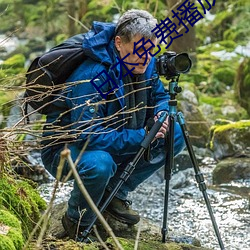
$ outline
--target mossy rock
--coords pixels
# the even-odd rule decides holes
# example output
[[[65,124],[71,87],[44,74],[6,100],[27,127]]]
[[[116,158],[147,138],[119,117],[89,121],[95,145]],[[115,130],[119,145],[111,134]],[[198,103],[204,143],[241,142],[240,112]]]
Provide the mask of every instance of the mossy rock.
[[[24,240],[22,234],[21,224],[17,217],[12,214],[8,211],[3,209],[0,209],[0,249],[9,250],[17,250],[21,249],[24,243]]]
[[[204,93],[200,93],[198,97],[200,106],[199,106],[203,113],[205,117],[213,123],[218,119],[225,119],[232,121],[237,121],[245,119],[248,119],[249,117],[246,110],[242,107],[239,104],[235,99],[234,95],[231,91],[227,91],[221,95],[216,96],[212,96]]]
[[[159,240],[159,241],[148,239],[139,239],[138,250],[212,250],[204,247],[200,247],[188,244],[171,242],[163,243]],[[44,239],[42,246],[44,246],[44,249],[49,249],[72,250],[82,250],[80,249],[89,250],[100,250],[104,249],[102,245],[98,242],[94,242],[90,244],[75,242],[73,240],[67,241],[63,240],[59,240],[48,238],[50,239]],[[119,237],[118,236],[118,240],[124,250],[134,250],[135,241],[132,239],[127,239]],[[113,239],[110,238],[109,237],[105,243],[110,250],[114,250],[119,249],[115,245]],[[34,243],[30,245],[31,249],[42,249],[36,247]]]
[[[29,234],[33,229],[36,223],[39,219],[41,215],[41,211],[46,209],[46,204],[44,200],[40,196],[36,190],[27,181],[23,180],[18,180],[14,179],[9,176],[2,174],[0,180],[0,206],[4,207],[17,217],[21,222],[22,229],[24,238],[27,238]]]
[[[172,242],[162,243],[161,241],[142,239],[144,240],[139,240],[138,246],[138,250],[150,250],[154,249],[155,250],[205,250],[207,249],[208,250],[208,248],[194,246],[192,245],[181,243],[176,243]],[[130,239],[118,238],[120,243],[124,249],[125,250],[132,250],[134,249],[135,241],[136,240]],[[109,238],[107,241],[107,242],[112,244],[113,246],[113,239]]]
[[[245,156],[250,156],[248,151],[247,151],[250,146],[250,120],[244,120],[242,121],[234,122],[224,125],[216,125],[211,128],[210,133],[211,137],[209,146],[214,153],[214,157],[217,159],[221,159],[232,156],[244,155]]]
[[[216,184],[227,183],[233,180],[245,179],[249,179],[250,177],[250,158],[243,157],[241,158],[233,158],[229,157],[219,162],[216,166],[213,172],[213,183]]]
[[[234,80],[235,76],[236,75],[235,70],[232,69],[228,67],[224,67],[226,68],[221,67],[221,68],[216,69],[213,74],[213,78],[229,86],[232,86],[234,84]]]

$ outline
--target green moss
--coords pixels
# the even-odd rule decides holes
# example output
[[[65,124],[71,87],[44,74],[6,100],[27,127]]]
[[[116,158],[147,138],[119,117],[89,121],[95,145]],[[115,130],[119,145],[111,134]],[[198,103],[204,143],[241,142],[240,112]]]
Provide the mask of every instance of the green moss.
[[[200,104],[204,103],[209,104],[215,107],[220,107],[221,109],[223,102],[224,104],[224,100],[223,97],[214,97],[206,95],[201,95],[199,98]]]
[[[26,182],[21,180],[15,180],[9,177],[5,176],[0,179],[0,204],[13,213],[21,222],[23,232],[25,239],[29,233],[34,227],[35,223],[39,220],[40,216],[40,211],[45,209],[46,205],[45,201],[40,197],[37,191]]]
[[[21,230],[21,224],[19,220],[13,215],[9,212],[5,210],[1,209],[0,212],[0,221],[6,225],[17,229],[20,230]]]
[[[12,214],[9,211],[1,209],[0,212],[0,224],[2,224],[5,226],[9,226],[10,228],[7,234],[3,236],[5,236],[0,240],[0,249],[21,249],[23,245],[24,242],[22,234],[21,224],[19,220]]]
[[[206,248],[198,247],[191,245],[179,243],[170,242],[166,243],[162,243],[161,241],[150,240],[146,240],[142,241],[139,240],[138,249],[141,250],[153,250],[151,249],[158,250],[195,250],[204,249]],[[118,239],[124,250],[133,250],[134,248],[135,242],[133,239],[129,239],[119,238]],[[106,242],[110,243],[114,246],[113,241],[110,237]]]
[[[6,84],[9,86],[18,86],[22,84],[25,80],[25,73],[26,71],[24,67],[25,65],[25,56],[21,54],[17,54],[13,56],[4,61],[1,65],[0,82],[1,85],[5,85]]]
[[[224,40],[217,43],[221,46],[224,47],[225,50],[229,52],[230,52],[234,51],[237,45],[237,43],[232,40]]]
[[[216,69],[213,74],[213,78],[216,80],[220,81],[220,82],[225,84],[229,86],[232,86],[234,82],[234,79],[236,74],[235,70],[233,70],[227,67],[223,67]]]
[[[1,235],[0,233],[0,249],[5,250],[16,250],[15,246],[12,240],[6,235]]]
[[[207,115],[207,118],[213,121],[220,118],[223,119],[227,119],[233,121],[237,121],[242,120],[250,118],[249,117],[246,110],[242,107],[240,105],[236,99],[233,92],[229,90],[224,93],[220,95],[215,95],[211,96],[206,93],[199,93],[198,100],[199,98],[199,103],[200,105],[205,104],[211,105],[213,107],[212,112]],[[231,112],[227,112],[225,115],[225,110],[224,108],[228,106],[234,108]],[[236,111],[234,113],[233,110],[234,110]]]
[[[21,231],[16,231],[16,229],[15,228],[11,228],[7,236],[11,239],[16,249],[21,249],[24,244],[23,236],[22,235],[22,231],[20,230]]]
[[[214,134],[215,133],[223,132],[233,129],[241,130],[242,129],[249,128],[250,126],[250,121],[240,121],[238,122],[232,123],[224,125],[219,126],[221,125],[215,126]]]
[[[245,131],[249,130],[250,126],[250,120],[242,120],[244,121],[233,122],[228,124],[222,125],[215,125],[211,127],[210,132],[210,142],[209,146],[211,150],[214,150],[214,145],[213,145],[215,138],[216,137],[218,141],[222,144],[226,144],[228,148],[228,151],[230,151],[234,152],[233,147],[235,146],[229,141],[230,137],[225,135],[227,135],[233,131],[235,135],[235,140],[239,142],[245,143],[247,144],[250,140],[250,133],[245,133]]]
[[[4,61],[4,64],[3,62],[2,67],[3,71],[4,69],[8,69],[12,67],[19,68],[23,68],[25,63],[25,56],[22,54],[17,54],[13,56]]]

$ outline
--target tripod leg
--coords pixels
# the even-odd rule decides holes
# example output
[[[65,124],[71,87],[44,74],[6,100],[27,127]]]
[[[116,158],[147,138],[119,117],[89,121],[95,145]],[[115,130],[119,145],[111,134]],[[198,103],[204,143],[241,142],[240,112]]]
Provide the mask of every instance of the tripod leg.
[[[200,170],[198,164],[197,160],[194,153],[190,140],[188,131],[187,130],[183,114],[180,112],[178,112],[177,115],[178,120],[184,137],[189,155],[194,168],[196,180],[199,186],[199,188],[203,195],[213,226],[216,235],[220,246],[221,250],[224,250],[225,248],[223,244],[219,230],[213,213],[212,209],[206,190],[206,184],[205,184],[203,175]]]
[[[169,118],[169,131],[166,140],[166,144],[167,152],[165,166],[165,188],[164,207],[163,221],[162,234],[162,242],[165,243],[166,241],[166,237],[168,230],[167,226],[168,214],[168,208],[169,192],[169,188],[170,180],[172,175],[172,171],[174,163],[174,124],[175,120],[174,116],[170,114],[168,120]]]
[[[163,112],[153,126],[149,133],[144,139],[141,144],[141,147],[136,155],[133,160],[133,161],[128,164],[124,170],[120,177],[120,180],[109,196],[100,209],[101,214],[107,207],[118,191],[124,182],[127,180],[134,170],[137,163],[144,153],[145,151],[153,140],[155,136],[161,127],[167,116],[167,112]],[[88,227],[82,234],[82,240],[84,241],[87,237],[91,231],[97,219],[97,216],[95,216],[92,221]]]

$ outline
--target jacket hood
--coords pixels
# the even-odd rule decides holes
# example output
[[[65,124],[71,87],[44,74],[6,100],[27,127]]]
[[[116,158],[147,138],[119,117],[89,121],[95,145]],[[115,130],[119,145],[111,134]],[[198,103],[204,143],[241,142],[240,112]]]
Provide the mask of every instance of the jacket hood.
[[[83,41],[83,48],[85,51],[86,55],[93,59],[94,60],[100,62],[104,64],[111,65],[112,63],[112,59],[115,55],[114,54],[114,42],[113,40],[115,32],[115,24],[111,23],[107,23],[94,21],[91,30],[85,34],[85,38]]]

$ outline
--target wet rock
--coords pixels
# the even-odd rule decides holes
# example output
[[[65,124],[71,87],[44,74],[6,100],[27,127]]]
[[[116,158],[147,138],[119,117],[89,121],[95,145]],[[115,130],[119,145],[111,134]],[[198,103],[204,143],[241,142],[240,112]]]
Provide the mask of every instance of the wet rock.
[[[18,174],[28,179],[32,180],[41,184],[41,183],[45,183],[49,181],[51,181],[51,176],[44,167],[41,161],[40,155],[40,151],[33,151],[28,155],[22,155],[19,160],[12,160],[11,164],[13,168],[14,171]]]
[[[183,171],[181,171],[173,175],[171,179],[170,186],[172,189],[176,189],[185,187],[190,185],[190,176],[193,176],[193,169],[190,168]]]
[[[250,157],[250,120],[241,120],[243,121],[234,122],[224,125],[216,125],[211,128],[211,138],[209,147],[213,151],[215,159],[220,160],[227,157],[238,156],[245,156]]]
[[[192,103],[188,101],[181,101],[181,105],[180,109],[184,115],[185,117],[185,121],[192,145],[199,147],[207,148],[206,147],[207,142],[208,144],[209,134],[209,129],[210,125],[206,119],[204,117],[198,107]]]
[[[208,250],[208,248],[201,247],[200,241],[194,237],[187,236],[183,235],[176,235],[171,231],[166,239],[166,243],[162,243],[161,238],[161,231],[159,227],[153,224],[147,219],[141,219],[140,223],[134,226],[129,226],[113,219],[113,218],[109,216],[104,213],[105,218],[108,223],[112,229],[114,233],[119,239],[120,243],[123,245],[124,249],[134,249],[134,241],[139,230],[140,231],[139,242],[140,249],[180,249],[193,250],[197,249],[204,250]],[[68,205],[64,202],[54,206],[52,210],[51,221],[48,228],[47,233],[47,239],[54,239],[54,244],[60,243],[62,239],[57,239],[57,235],[62,235],[64,230],[61,223],[61,217],[65,212]],[[96,227],[103,236],[104,234],[99,230],[104,230],[100,225]],[[111,237],[105,242],[112,243]],[[67,238],[63,239],[65,244],[68,244]],[[95,249],[102,249],[97,246]],[[71,242],[76,245],[80,243],[75,243]],[[44,242],[46,244],[46,238]],[[108,237],[108,235],[105,236]]]
[[[250,177],[250,158],[228,158],[219,162],[213,172],[213,183],[216,184],[227,183],[233,180],[243,179],[249,179]]]

